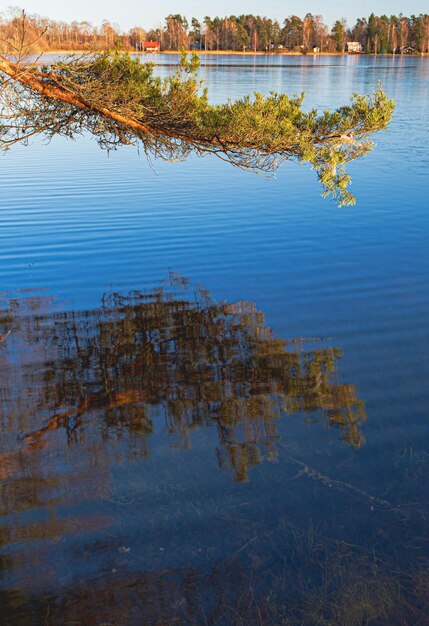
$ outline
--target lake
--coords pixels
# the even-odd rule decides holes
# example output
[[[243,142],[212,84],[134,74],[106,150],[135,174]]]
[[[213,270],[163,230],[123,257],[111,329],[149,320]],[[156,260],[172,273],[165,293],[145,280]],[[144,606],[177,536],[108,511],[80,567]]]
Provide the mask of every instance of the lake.
[[[380,82],[397,104],[390,128],[377,136],[374,152],[349,166],[357,206],[341,208],[321,197],[316,175],[308,167],[286,162],[271,179],[243,172],[211,156],[182,163],[149,162],[132,147],[106,154],[88,137],[17,147],[2,157],[0,173],[0,622],[9,625],[57,624],[152,625],[295,625],[426,624],[429,607],[428,483],[429,473],[429,251],[429,58],[202,55],[202,73],[214,103],[256,91],[306,92],[305,107],[333,108],[346,104],[353,92],[368,93]],[[161,76],[173,71],[177,56],[151,55]]]

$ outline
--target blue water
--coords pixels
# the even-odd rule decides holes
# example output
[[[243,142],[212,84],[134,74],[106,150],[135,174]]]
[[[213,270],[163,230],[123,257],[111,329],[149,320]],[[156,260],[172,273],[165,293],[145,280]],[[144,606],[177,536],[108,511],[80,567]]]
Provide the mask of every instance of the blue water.
[[[390,128],[376,137],[376,150],[350,166],[357,205],[340,209],[321,197],[316,175],[309,168],[288,162],[268,179],[237,170],[211,156],[180,163],[148,162],[132,148],[106,154],[88,137],[15,148],[1,158],[0,183],[0,332],[12,329],[0,346],[0,449],[3,459],[0,590],[7,624],[69,623],[158,624],[370,624],[421,623],[428,608],[428,508],[429,290],[428,215],[429,58],[207,56],[201,68],[212,101],[219,102],[255,91],[306,92],[305,107],[332,108],[345,104],[353,92],[368,93],[380,82],[397,105]],[[277,338],[294,341],[291,350],[342,350],[328,385],[352,386],[367,416],[359,425],[360,446],[344,443],[344,429],[318,406],[276,410],[276,434],[263,436],[277,451],[273,458],[262,444],[258,461],[250,464],[247,481],[238,481],[233,466],[223,463],[216,411],[184,433],[170,433],[164,407],[173,385],[181,392],[189,344],[172,356],[168,382],[158,370],[153,399],[144,405],[153,422],[153,433],[144,437],[135,434],[129,417],[99,405],[74,427],[67,418],[29,445],[24,436],[45,427],[57,413],[79,405],[88,390],[98,394],[99,367],[52,350],[63,323],[94,337],[94,354],[122,349],[118,333],[108,343],[98,332],[102,294],[142,292],[150,303],[171,271],[187,278],[190,286],[174,295],[194,311],[193,290],[201,285],[217,303],[253,302]],[[153,375],[150,363],[135,358],[144,374],[141,382],[127,363],[107,371],[113,383],[121,371],[134,391]],[[274,369],[262,369],[269,382],[263,397],[280,402]],[[81,391],[68,380],[54,388],[52,380],[69,369],[87,386]],[[191,336],[197,322],[191,313],[188,321],[175,322],[173,334]],[[175,56],[152,55],[160,75],[171,71]],[[161,338],[171,332],[169,307],[154,327]],[[145,317],[134,301],[129,310],[112,311],[114,319]],[[192,385],[193,401],[207,392],[200,372]],[[244,332],[234,357],[244,359],[250,340]],[[220,333],[220,347],[230,335]],[[248,397],[241,387],[233,393]]]

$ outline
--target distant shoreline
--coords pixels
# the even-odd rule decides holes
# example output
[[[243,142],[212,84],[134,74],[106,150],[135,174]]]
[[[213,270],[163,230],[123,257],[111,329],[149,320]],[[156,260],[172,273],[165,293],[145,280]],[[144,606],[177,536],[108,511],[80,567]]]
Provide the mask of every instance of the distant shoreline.
[[[305,54],[298,52],[283,52],[279,51],[275,52],[251,51],[233,51],[221,50],[217,51],[213,50],[209,51],[199,50],[186,50],[187,53],[196,52],[201,55],[216,56],[259,56],[275,57],[284,56],[304,57],[317,56],[335,56],[358,57],[396,57],[400,58],[405,57],[428,57],[429,53],[422,53],[402,55],[390,53],[381,54],[367,53],[329,52],[309,52]],[[85,54],[95,52],[86,50],[48,50],[38,53],[32,53],[41,55],[52,54]],[[140,56],[150,57],[156,54],[167,55],[177,55],[180,51],[171,50],[167,50],[156,52],[145,52],[130,50],[125,51]]]

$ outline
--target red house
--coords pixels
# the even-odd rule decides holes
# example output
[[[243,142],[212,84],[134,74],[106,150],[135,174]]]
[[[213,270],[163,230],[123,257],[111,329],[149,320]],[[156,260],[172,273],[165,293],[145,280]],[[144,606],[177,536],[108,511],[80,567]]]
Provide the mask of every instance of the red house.
[[[146,41],[144,42],[143,43],[143,51],[146,52],[159,52],[160,50],[160,42]]]

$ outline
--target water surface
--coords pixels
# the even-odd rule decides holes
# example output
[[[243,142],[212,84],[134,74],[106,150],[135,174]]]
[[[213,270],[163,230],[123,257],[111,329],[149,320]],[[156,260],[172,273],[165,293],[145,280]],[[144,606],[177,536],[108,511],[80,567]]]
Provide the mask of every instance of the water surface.
[[[357,206],[339,209],[322,198],[313,171],[286,163],[272,180],[241,172],[211,157],[179,164],[148,163],[131,148],[105,155],[90,138],[19,148],[2,157],[0,175],[0,347],[1,607],[4,624],[382,624],[425,623],[428,608],[428,347],[429,271],[427,194],[428,182],[429,58],[243,56],[204,57],[202,70],[213,102],[258,91],[307,92],[306,107],[334,107],[345,103],[354,91],[371,92],[379,80],[398,106],[390,129],[377,137],[377,150],[351,167]],[[172,57],[153,55],[159,73],[171,71]]]

